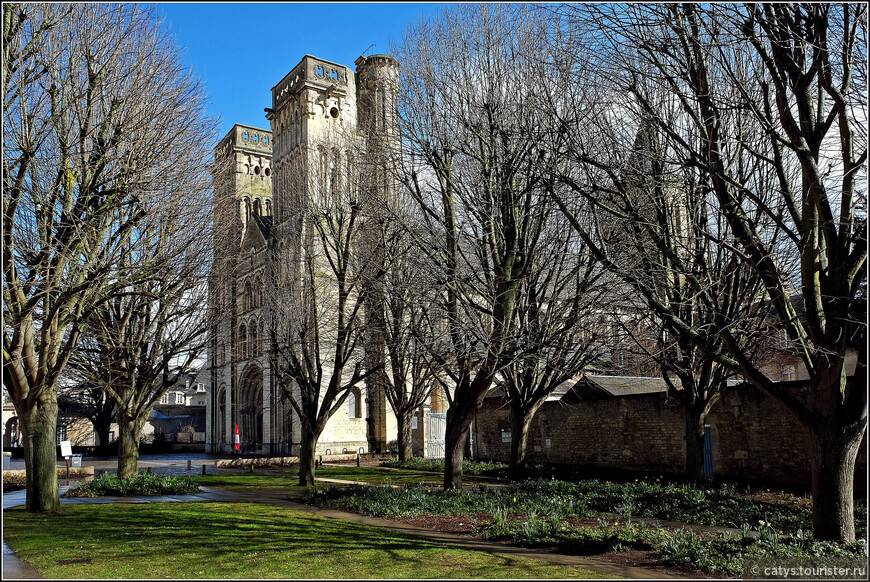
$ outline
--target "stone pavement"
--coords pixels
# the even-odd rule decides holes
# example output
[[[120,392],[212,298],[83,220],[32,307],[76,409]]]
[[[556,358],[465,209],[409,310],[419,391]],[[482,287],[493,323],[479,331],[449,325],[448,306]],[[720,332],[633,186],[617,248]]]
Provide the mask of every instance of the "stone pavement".
[[[536,551],[443,532],[439,532],[398,522],[346,512],[309,506],[301,502],[301,493],[296,492],[292,500],[286,491],[273,492],[269,491],[248,492],[224,490],[202,487],[202,492],[191,495],[128,497],[80,498],[61,498],[61,504],[102,503],[133,503],[199,501],[235,501],[268,503],[293,510],[309,512],[331,519],[340,519],[393,530],[410,535],[484,551],[542,560],[565,565],[570,565],[623,578],[652,579],[671,578],[660,572],[576,556]],[[29,564],[16,556],[3,541],[3,580],[42,578]],[[3,509],[26,503],[26,496],[24,490],[3,495]],[[61,487],[61,493],[69,487]]]

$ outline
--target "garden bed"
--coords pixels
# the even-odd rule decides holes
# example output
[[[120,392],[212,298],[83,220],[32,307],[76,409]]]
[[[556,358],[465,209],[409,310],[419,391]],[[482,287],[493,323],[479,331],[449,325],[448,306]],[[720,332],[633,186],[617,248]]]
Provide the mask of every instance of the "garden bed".
[[[394,520],[430,529],[549,551],[593,557],[621,564],[657,568],[664,572],[678,572],[681,577],[740,576],[748,564],[764,559],[800,560],[827,558],[866,560],[867,548],[865,540],[850,544],[837,544],[812,540],[812,513],[807,503],[794,496],[736,490],[732,487],[700,487],[640,481],[619,484],[594,480],[575,483],[546,480],[444,492],[438,486],[408,485],[393,489],[363,486],[333,487],[307,492],[307,503]],[[856,508],[856,528],[860,537],[866,536],[866,516],[861,506]]]

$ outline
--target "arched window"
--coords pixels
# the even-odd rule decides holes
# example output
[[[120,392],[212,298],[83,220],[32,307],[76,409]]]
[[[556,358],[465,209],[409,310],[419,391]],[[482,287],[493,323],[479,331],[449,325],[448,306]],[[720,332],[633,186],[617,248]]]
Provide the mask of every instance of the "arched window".
[[[341,156],[340,151],[336,148],[332,148],[329,171],[329,181],[330,193],[333,200],[337,202],[340,198],[341,192]]]
[[[250,352],[252,357],[258,356],[259,351],[259,339],[258,330],[257,326],[256,321],[252,321],[250,327],[250,346],[251,344]]]
[[[246,325],[242,324],[239,329],[238,347],[237,351],[238,355],[241,359],[247,359],[248,356],[247,351],[247,330]]]
[[[625,366],[626,360],[625,351],[621,350],[617,350],[614,355],[613,360],[616,365],[621,367]]]
[[[361,401],[359,389],[354,388],[350,390],[347,400],[348,418],[361,418]]]
[[[254,210],[253,208],[254,213],[260,216],[262,216],[263,215],[262,210],[262,204],[261,199],[258,198],[254,200]]]
[[[246,225],[249,220],[250,222],[252,208],[251,207],[251,202],[250,198],[246,197],[244,198],[245,220]]]
[[[321,147],[320,150],[320,164],[319,168],[320,188],[320,195],[325,197],[328,190],[328,181],[329,177],[328,168],[328,155],[326,150]]]
[[[253,288],[249,280],[245,282],[244,309],[245,311],[252,309],[254,306],[254,293]]]
[[[272,216],[272,206],[271,201],[267,199],[265,202],[265,216]]]
[[[356,167],[354,157],[352,153],[347,153],[346,158],[346,175],[345,180],[347,193],[350,199],[354,199],[356,195],[356,186],[357,182],[355,179],[354,171]]]

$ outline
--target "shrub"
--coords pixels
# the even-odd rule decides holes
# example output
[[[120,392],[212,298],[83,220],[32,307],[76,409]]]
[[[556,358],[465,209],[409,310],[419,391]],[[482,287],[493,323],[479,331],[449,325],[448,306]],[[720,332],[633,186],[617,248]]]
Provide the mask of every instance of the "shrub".
[[[66,497],[134,496],[143,495],[165,495],[197,493],[200,489],[190,476],[163,476],[141,471],[137,477],[125,479],[119,479],[115,473],[103,473],[99,478],[70,489],[62,496]]]
[[[416,457],[407,461],[392,460],[384,461],[381,464],[386,467],[399,468],[421,471],[430,471],[443,473],[445,464],[443,459],[432,459]],[[477,461],[463,460],[462,465],[463,474],[470,475],[502,476],[506,474],[509,465],[492,461]]]

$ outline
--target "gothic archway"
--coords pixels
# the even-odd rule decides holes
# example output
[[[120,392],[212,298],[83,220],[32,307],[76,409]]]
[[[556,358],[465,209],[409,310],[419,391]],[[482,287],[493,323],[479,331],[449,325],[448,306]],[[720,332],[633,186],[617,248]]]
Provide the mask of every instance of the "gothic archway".
[[[13,416],[6,422],[3,441],[3,446],[6,447],[21,446],[19,430],[18,416]]]
[[[240,385],[239,419],[240,439],[243,450],[253,451],[261,448],[263,441],[263,385],[262,372],[258,366],[252,365],[247,368],[242,377]]]

